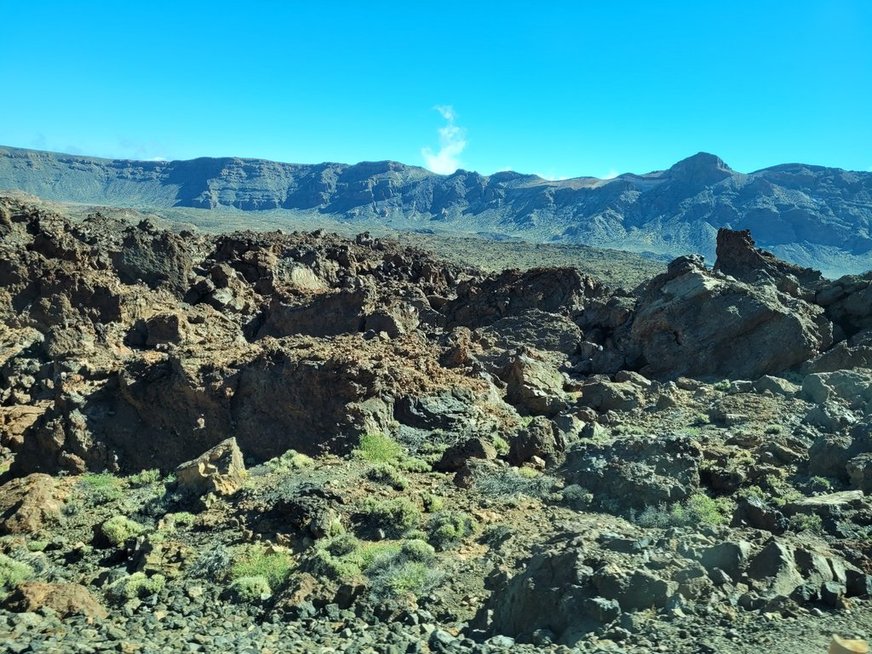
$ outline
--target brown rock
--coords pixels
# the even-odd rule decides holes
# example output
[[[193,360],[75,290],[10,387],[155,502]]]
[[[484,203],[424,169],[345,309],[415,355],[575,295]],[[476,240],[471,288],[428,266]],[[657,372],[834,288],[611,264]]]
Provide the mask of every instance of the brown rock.
[[[53,478],[47,474],[36,473],[25,477],[15,479],[0,487],[0,532],[12,534],[25,534],[38,532],[45,524],[58,518],[60,514],[61,503],[58,498],[58,489]]]
[[[236,492],[241,486],[246,475],[242,454],[236,443],[236,438],[230,438],[223,441],[195,459],[181,464],[176,470],[176,476],[180,489],[199,495],[209,492],[215,492],[221,495],[230,495]]]
[[[105,608],[97,601],[86,587],[79,584],[30,582],[24,582],[4,601],[4,608],[14,612],[33,612],[45,607],[52,609],[62,617],[77,615],[101,619],[106,618],[108,614]]]

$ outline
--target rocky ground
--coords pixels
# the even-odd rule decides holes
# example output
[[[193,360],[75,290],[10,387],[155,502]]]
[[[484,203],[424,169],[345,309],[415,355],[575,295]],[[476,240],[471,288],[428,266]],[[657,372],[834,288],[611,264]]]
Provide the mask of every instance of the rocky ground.
[[[496,652],[500,651],[665,652],[824,652],[832,635],[872,639],[872,274],[830,281],[759,251],[747,233],[721,230],[714,271],[687,256],[635,290],[613,289],[571,267],[481,272],[390,241],[362,235],[352,240],[324,233],[174,233],[97,214],[77,221],[17,199],[0,200],[0,495],[0,641],[5,651]]]

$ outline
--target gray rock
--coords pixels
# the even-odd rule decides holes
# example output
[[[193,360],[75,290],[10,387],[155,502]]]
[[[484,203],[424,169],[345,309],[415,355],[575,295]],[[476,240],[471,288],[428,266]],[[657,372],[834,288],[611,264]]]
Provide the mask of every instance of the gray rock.
[[[751,552],[751,544],[745,541],[719,543],[701,551],[699,559],[710,575],[714,575],[716,570],[722,571],[734,580],[738,580]]]

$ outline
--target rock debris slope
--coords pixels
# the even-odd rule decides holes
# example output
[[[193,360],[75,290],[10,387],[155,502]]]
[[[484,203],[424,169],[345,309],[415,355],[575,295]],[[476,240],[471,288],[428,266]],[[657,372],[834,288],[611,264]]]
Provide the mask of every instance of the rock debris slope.
[[[632,292],[608,287],[570,267],[481,273],[363,233],[352,241],[322,232],[205,234],[163,231],[148,221],[130,224],[97,214],[77,221],[7,197],[0,204],[0,440],[5,467],[0,504],[0,633],[12,648],[114,647],[121,633],[132,651],[235,649],[458,652],[503,650],[742,652],[790,639],[801,652],[822,650],[831,631],[868,638],[872,584],[872,310],[869,274],[830,280],[758,249],[747,231],[720,230],[714,269],[687,255]]]

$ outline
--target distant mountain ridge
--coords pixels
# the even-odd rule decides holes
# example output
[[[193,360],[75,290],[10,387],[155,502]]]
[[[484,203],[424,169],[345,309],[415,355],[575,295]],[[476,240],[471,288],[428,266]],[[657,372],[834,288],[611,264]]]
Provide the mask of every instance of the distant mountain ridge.
[[[184,207],[211,209],[230,207],[245,211],[283,210],[323,214],[346,220],[385,224],[400,229],[432,229],[448,233],[488,233],[516,236],[535,241],[574,243],[669,255],[699,252],[712,259],[717,228],[751,229],[758,244],[787,259],[834,274],[872,269],[872,174],[803,164],[783,164],[747,174],[734,171],[715,155],[698,153],[665,170],[641,175],[625,174],[609,180],[587,177],[556,181],[506,171],[488,176],[461,170],[446,176],[396,162],[289,164],[256,159],[205,158],[183,161],[112,160],[0,146],[0,189],[15,189],[58,201],[155,208]]]

